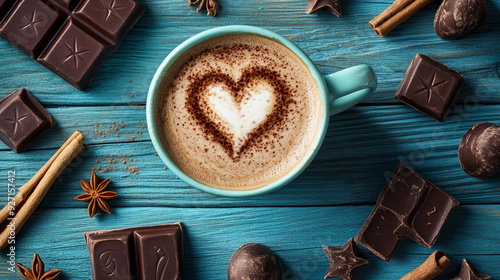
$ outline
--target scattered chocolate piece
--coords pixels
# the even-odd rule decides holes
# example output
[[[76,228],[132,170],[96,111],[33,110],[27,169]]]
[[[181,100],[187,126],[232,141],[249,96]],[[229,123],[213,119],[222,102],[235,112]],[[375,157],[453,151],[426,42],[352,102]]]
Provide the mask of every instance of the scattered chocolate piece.
[[[39,135],[55,125],[54,121],[50,115],[42,105],[25,89],[19,89],[0,101],[0,140],[16,153],[22,153],[37,139]]]
[[[90,218],[92,218],[97,212],[99,208],[111,215],[110,205],[104,200],[108,200],[118,196],[116,192],[109,191],[105,191],[111,182],[109,178],[105,180],[98,184],[98,178],[93,170],[92,172],[90,183],[84,180],[80,180],[81,187],[86,193],[80,195],[75,198],[75,200],[82,201],[90,201],[88,208]]]
[[[125,280],[139,279],[146,280],[179,280],[183,278],[183,246],[182,227],[180,222],[173,224],[102,231],[84,232],[85,239],[91,260],[93,271],[93,280],[110,280],[114,279]]]
[[[467,260],[463,258],[460,274],[456,277],[455,277],[450,280],[490,280],[491,276],[483,274],[478,274],[474,273]]]
[[[282,273],[282,266],[279,257],[274,252],[264,245],[257,243],[249,243],[242,246],[234,252],[229,262],[228,267],[227,276],[228,280],[280,280],[283,278]]]
[[[188,4],[190,5],[190,6],[198,3],[197,10],[197,12],[199,12],[204,8],[206,8],[207,12],[207,15],[210,16],[215,17],[219,6],[216,0],[189,0]]]
[[[492,123],[482,122],[470,128],[462,138],[459,148],[459,159],[462,169],[471,176],[484,179],[498,175],[500,172],[500,126]]]
[[[457,97],[464,77],[456,71],[441,63],[423,54],[418,53],[413,60],[406,73],[405,76],[394,95],[395,99],[409,106],[434,118],[439,122],[443,120],[453,105]]]
[[[488,5],[487,0],[444,0],[437,11],[434,21],[434,29],[436,34],[441,38],[445,40],[453,40],[462,38],[479,27],[485,20],[487,13]]]
[[[309,4],[306,10],[306,13],[309,14],[317,12],[321,10],[326,11],[335,15],[340,18],[342,12],[339,0],[309,0]]]
[[[425,247],[431,248],[438,236],[446,219],[454,208],[458,206],[459,202],[438,188],[419,174],[400,162],[391,179],[379,195],[376,205],[354,240],[359,244],[362,245],[384,260],[390,262],[396,247],[401,240],[410,239]]]
[[[369,261],[365,259],[361,258],[357,256],[357,248],[352,237],[341,247],[323,246],[323,249],[331,262],[326,275],[324,279],[336,277],[340,278],[344,280],[353,280],[353,271],[357,268],[365,265],[369,263]]]
[[[44,270],[44,264],[43,262],[37,253],[35,253],[31,264],[32,268],[30,269],[20,263],[17,263],[16,266],[18,268],[18,272],[23,279],[32,280],[54,280],[58,278],[62,271],[59,269],[52,269],[46,272]]]
[[[32,58],[61,77],[75,87],[81,90],[87,89],[92,79],[106,59],[108,55],[118,48],[124,37],[144,12],[144,6],[133,0],[83,0],[79,1],[69,0],[32,0],[18,1],[11,9],[3,8],[11,4],[4,3],[0,0],[0,36],[12,44]]]

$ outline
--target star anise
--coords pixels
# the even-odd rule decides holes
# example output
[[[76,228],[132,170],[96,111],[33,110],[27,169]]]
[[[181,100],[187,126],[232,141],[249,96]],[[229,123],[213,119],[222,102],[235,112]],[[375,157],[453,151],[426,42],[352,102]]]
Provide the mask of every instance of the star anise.
[[[20,275],[23,279],[32,280],[53,280],[57,279],[62,271],[59,269],[52,269],[44,273],[44,264],[38,254],[35,253],[32,262],[32,266],[31,270],[25,266],[20,263],[16,264],[18,271]]]
[[[191,7],[191,5],[199,3],[197,7],[197,12],[199,12],[205,7],[207,10],[207,15],[210,16],[215,17],[217,12],[218,7],[219,7],[217,2],[215,1],[217,0],[189,0],[189,4]]]
[[[84,201],[90,201],[88,208],[88,211],[91,218],[96,214],[99,208],[108,213],[111,214],[110,205],[104,200],[108,200],[119,195],[115,192],[109,191],[104,191],[109,185],[111,181],[107,179],[98,184],[98,178],[93,170],[90,183],[84,180],[80,180],[81,188],[86,192],[76,197],[75,200]]]

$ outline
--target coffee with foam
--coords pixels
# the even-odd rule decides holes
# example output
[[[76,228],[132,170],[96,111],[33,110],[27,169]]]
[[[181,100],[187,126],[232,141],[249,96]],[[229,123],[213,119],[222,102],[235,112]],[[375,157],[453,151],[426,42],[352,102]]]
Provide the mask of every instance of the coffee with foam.
[[[217,188],[235,190],[247,190],[262,187],[280,179],[302,162],[310,152],[317,137],[325,113],[317,84],[306,66],[299,57],[285,46],[268,38],[255,35],[227,35],[206,41],[194,47],[175,61],[163,78],[157,103],[156,113],[158,128],[163,144],[172,160],[186,175],[201,183]]]

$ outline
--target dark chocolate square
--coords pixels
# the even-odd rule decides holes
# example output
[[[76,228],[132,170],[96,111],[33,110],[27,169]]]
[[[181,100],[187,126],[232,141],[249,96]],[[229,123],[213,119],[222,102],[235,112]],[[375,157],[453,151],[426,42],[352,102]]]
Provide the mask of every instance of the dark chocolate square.
[[[53,126],[55,124],[51,116],[29,92],[25,89],[21,89],[16,91],[0,101],[0,139],[10,148],[17,153],[21,153],[25,151],[32,142],[42,133]]]
[[[130,232],[126,231],[110,232],[102,234],[89,235],[86,239],[93,270],[93,279],[126,280],[130,280],[134,279],[134,264],[131,263],[130,256],[134,251],[134,247]]]
[[[450,68],[444,64],[433,59],[428,56],[419,53],[413,60],[406,73],[404,78],[394,96],[398,100],[432,117],[438,121],[442,121],[445,117],[453,105],[457,97],[464,77],[456,71]]]
[[[88,22],[94,25],[94,27],[101,30],[115,42],[121,40],[125,31],[131,28],[135,21],[130,21],[129,18],[134,18],[141,13],[141,8],[138,3],[133,0],[83,0],[75,12],[75,15],[84,18]]]
[[[458,204],[454,199],[437,187],[433,187],[429,191],[418,212],[413,220],[413,227],[418,235],[422,240],[423,246],[431,247],[435,242],[445,221],[451,212]]]
[[[31,57],[38,55],[51,39],[50,31],[53,29],[58,18],[58,14],[44,3],[36,0],[24,0],[19,3],[11,12],[9,17],[7,17],[0,27],[0,31],[4,37],[8,38],[12,43],[16,45]]]
[[[52,42],[39,59],[39,61],[53,71],[61,76],[76,87],[81,87],[86,88],[94,75],[104,61],[103,57],[107,56],[111,49],[76,25],[73,19],[69,19],[66,23],[55,39]]]
[[[169,230],[165,229],[157,229],[153,228],[149,229],[136,230],[135,234],[137,258],[137,263],[139,274],[139,279],[169,280],[172,279],[182,279],[182,240],[181,229],[178,227],[173,227]]]
[[[386,259],[390,259],[400,239],[396,233],[403,224],[394,213],[386,209],[379,208],[370,215],[373,217],[370,222],[358,238],[363,242],[359,244],[369,244],[370,247],[378,253],[379,257]]]

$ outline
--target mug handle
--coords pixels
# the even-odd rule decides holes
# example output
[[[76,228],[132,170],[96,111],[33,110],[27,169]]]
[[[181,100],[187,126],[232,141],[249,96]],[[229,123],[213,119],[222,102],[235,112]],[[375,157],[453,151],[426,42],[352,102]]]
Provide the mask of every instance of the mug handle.
[[[328,88],[331,96],[330,101],[330,115],[337,114],[346,110],[361,102],[364,99],[370,95],[377,88],[377,78],[373,68],[366,64],[361,64],[324,76]]]

